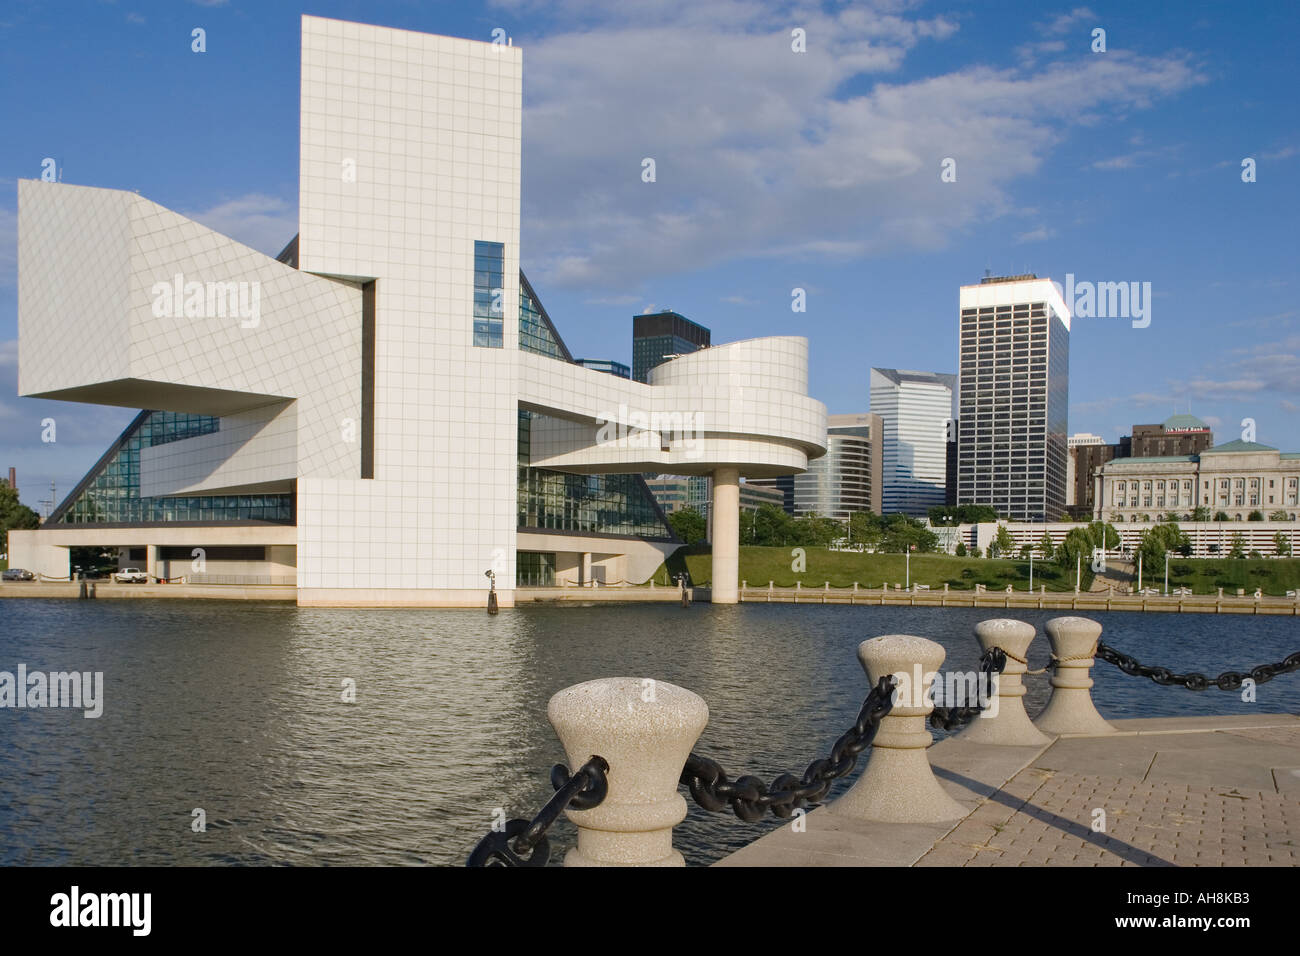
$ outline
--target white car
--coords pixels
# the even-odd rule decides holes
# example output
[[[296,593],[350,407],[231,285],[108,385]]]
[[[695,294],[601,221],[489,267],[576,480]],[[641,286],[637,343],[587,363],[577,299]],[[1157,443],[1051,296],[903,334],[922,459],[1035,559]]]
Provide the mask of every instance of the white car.
[[[137,568],[126,568],[112,575],[115,582],[122,583],[138,583],[143,584],[148,582],[148,575]]]

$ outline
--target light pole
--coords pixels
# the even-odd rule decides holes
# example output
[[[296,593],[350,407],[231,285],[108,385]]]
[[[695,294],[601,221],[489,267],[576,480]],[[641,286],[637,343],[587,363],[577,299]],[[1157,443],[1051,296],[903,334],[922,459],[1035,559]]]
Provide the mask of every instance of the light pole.
[[[910,552],[915,546],[909,544],[905,553],[905,588],[910,591]]]
[[[1170,551],[1166,550],[1165,555],[1164,586],[1163,592],[1166,597],[1168,594],[1168,572]]]
[[[1031,547],[1029,554],[1030,565],[1029,568],[1029,586],[1028,590],[1032,595],[1033,585],[1033,548]]]
[[[1143,554],[1139,545],[1138,554],[1138,590],[1140,595],[1142,589]]]

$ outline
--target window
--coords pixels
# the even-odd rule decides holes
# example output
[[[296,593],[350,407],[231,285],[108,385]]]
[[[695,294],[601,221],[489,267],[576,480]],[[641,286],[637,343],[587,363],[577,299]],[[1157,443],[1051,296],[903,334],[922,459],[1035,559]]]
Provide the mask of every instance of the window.
[[[504,262],[504,247],[502,243],[475,241],[474,250],[474,268],[473,345],[477,347],[503,348],[504,291],[503,286]]]

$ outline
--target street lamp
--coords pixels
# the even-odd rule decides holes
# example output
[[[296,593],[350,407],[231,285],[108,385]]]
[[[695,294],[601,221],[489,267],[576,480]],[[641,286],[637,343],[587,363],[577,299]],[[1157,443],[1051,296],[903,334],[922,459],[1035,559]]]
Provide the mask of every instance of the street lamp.
[[[1166,550],[1165,555],[1164,589],[1164,595],[1168,596],[1168,575],[1170,550]]]

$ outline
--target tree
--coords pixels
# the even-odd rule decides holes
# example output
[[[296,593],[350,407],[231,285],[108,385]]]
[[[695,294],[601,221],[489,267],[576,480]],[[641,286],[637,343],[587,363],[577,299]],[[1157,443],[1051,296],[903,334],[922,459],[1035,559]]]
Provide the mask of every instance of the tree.
[[[1046,560],[1050,560],[1053,556],[1056,550],[1052,539],[1049,533],[1045,531],[1038,545],[1038,550],[1041,556]]]
[[[706,522],[704,516],[696,509],[691,507],[672,512],[668,517],[669,523],[677,537],[689,545],[704,540],[706,536]]]
[[[1160,520],[1167,523],[1176,523],[1180,520],[1180,516],[1175,511],[1167,511],[1161,518]]]
[[[1099,521],[1093,521],[1088,526],[1088,532],[1095,548],[1101,548],[1107,550],[1113,550],[1119,547],[1121,540],[1119,533],[1111,524]]]
[[[1263,512],[1257,509],[1250,512],[1248,516],[1248,521],[1265,521]]]
[[[1288,520],[1288,514],[1285,510],[1279,509],[1269,514],[1269,519],[1273,521],[1284,521]]]
[[[1014,540],[1005,525],[1000,524],[996,533],[993,544],[999,556],[1010,554],[1014,547]]]
[[[968,550],[964,542],[959,540],[955,548],[955,555],[961,557],[967,556]]]
[[[932,524],[936,526],[956,526],[960,524],[969,524],[986,523],[996,521],[998,517],[995,509],[990,506],[965,504],[961,505],[931,507],[928,511],[928,516]]]
[[[1066,535],[1057,554],[1058,564],[1067,569],[1074,568],[1078,559],[1082,557],[1085,564],[1090,564],[1094,544],[1088,529],[1076,527],[1071,529]]]
[[[1191,512],[1191,520],[1195,522],[1202,522],[1211,520],[1210,515],[1210,509],[1205,506],[1198,506]]]
[[[7,533],[11,530],[29,530],[37,528],[40,522],[37,513],[19,501],[17,491],[6,483],[0,483],[0,552],[8,553]]]
[[[859,511],[850,514],[850,522],[849,537],[853,542],[863,544],[868,550],[875,551],[879,546],[882,533],[882,519],[871,511]]]
[[[1213,520],[1217,522],[1225,522],[1231,520],[1226,512],[1220,510],[1215,513]]]
[[[977,559],[981,557],[981,549],[977,547],[973,547],[970,552],[972,557]]]
[[[782,546],[788,543],[790,535],[790,526],[793,519],[782,508],[770,503],[763,503],[755,512],[753,520],[753,543],[762,546]]]
[[[1273,539],[1275,547],[1275,553],[1280,556],[1291,555],[1291,544],[1288,538],[1280,530],[1274,534]]]
[[[1033,550],[1033,546],[1028,543],[1024,543],[1019,550],[1019,556],[1020,560],[1028,561],[1031,558]]]
[[[1143,533],[1138,549],[1147,568],[1158,567],[1164,560],[1165,552],[1176,551],[1185,554],[1190,552],[1190,541],[1186,534],[1182,532],[1177,523],[1169,522],[1155,525]]]
[[[1244,538],[1240,532],[1234,532],[1229,553],[1229,557],[1235,559],[1245,557],[1245,543]]]
[[[903,552],[914,546],[916,552],[934,552],[938,546],[938,537],[919,521],[902,514],[891,514],[882,519],[883,525],[880,546],[880,550],[893,553]]]
[[[1112,511],[1109,517],[1109,520],[1114,523],[1122,523],[1124,520],[1124,516],[1119,511]]]
[[[795,518],[790,523],[790,536],[792,543],[803,546],[827,546],[834,540],[844,537],[846,532],[842,523],[835,519],[819,516],[815,512],[804,516]]]

